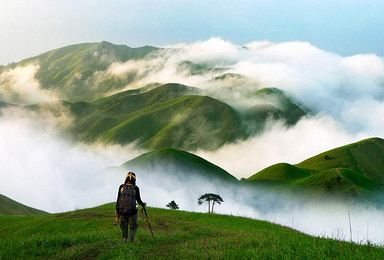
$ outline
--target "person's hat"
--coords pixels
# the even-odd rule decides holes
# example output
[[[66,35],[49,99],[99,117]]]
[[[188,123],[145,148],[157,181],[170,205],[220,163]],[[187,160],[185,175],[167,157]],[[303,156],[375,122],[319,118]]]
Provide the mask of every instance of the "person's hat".
[[[134,172],[128,172],[127,177],[126,175],[126,180],[133,181],[137,180],[136,179],[136,176]]]

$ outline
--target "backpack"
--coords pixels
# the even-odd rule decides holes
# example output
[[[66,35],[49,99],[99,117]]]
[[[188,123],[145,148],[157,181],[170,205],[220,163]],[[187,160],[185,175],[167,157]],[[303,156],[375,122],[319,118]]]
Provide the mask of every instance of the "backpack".
[[[122,189],[118,202],[118,207],[119,215],[134,215],[136,212],[136,206],[135,189],[135,185],[130,186],[123,184]]]

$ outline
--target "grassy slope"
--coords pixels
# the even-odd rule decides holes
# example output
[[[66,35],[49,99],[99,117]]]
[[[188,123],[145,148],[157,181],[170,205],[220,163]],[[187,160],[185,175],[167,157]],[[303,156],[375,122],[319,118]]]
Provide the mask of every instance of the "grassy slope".
[[[178,173],[185,172],[190,175],[194,174],[198,174],[206,178],[213,179],[215,178],[227,181],[237,182],[237,179],[221,168],[196,155],[184,151],[168,148],[163,148],[152,152],[146,153],[123,164],[122,167],[136,171],[136,169],[145,169],[150,170],[154,168],[161,168],[165,170],[169,173],[177,174]]]
[[[95,72],[100,71],[104,71],[114,62],[123,62],[133,59],[141,59],[158,48],[147,46],[137,48],[133,48],[123,45],[116,45],[106,42],[99,43],[85,43],[72,45],[46,52],[38,56],[26,59],[12,65],[9,68],[31,64],[39,64],[40,68],[36,75],[43,88],[54,89],[59,93],[60,98],[73,101],[88,100],[100,94],[105,93],[114,89],[118,89],[124,86],[128,83],[133,80],[132,75],[128,75],[125,79],[111,76],[104,78],[100,81],[93,77]],[[2,68],[7,69],[8,67]]]
[[[270,104],[257,105],[249,109],[246,113],[248,118],[254,118],[252,117],[261,118],[265,118],[272,117],[276,119],[284,119],[290,125],[295,124],[301,117],[305,116],[306,112],[301,108],[283,91],[279,89],[275,88],[263,88],[250,95],[249,97],[264,100],[268,100],[272,103]]]
[[[361,173],[374,181],[384,185],[384,140],[380,138],[369,138],[355,143],[337,148],[320,154],[310,158],[296,165],[299,167],[317,171],[321,171],[336,168],[347,168]]]
[[[5,196],[0,194],[0,215],[18,215],[22,216],[33,215],[39,215],[46,214],[48,213],[37,209],[26,206],[11,199]]]
[[[265,180],[274,181],[279,181],[280,186],[291,191],[310,191],[317,194],[317,197],[329,194],[346,198],[384,198],[384,187],[383,183],[384,173],[384,140],[379,138],[370,138],[359,142],[337,148],[320,154],[310,158],[294,166],[285,164],[279,164],[273,165],[255,174],[248,179],[254,183],[273,184],[273,182],[265,182]]]
[[[294,182],[294,183],[300,187],[309,187],[318,191],[325,193],[330,193],[334,195],[353,198],[359,198],[361,197],[366,198],[379,196],[383,196],[384,189],[381,185],[377,183],[366,177],[360,173],[349,169],[343,168],[336,168],[334,169],[325,170]]]
[[[29,217],[0,217],[0,258],[8,259],[21,258],[38,258],[83,259],[87,258],[112,259],[119,258],[142,259],[252,259],[329,259],[333,258],[348,259],[380,259],[384,257],[384,249],[380,247],[374,247],[370,245],[361,245],[306,235],[291,229],[267,222],[232,216],[197,213],[148,208],[148,212],[155,236],[152,240],[144,217],[140,214],[139,219],[140,228],[136,238],[135,244],[124,244],[120,236],[120,231],[118,227],[112,225],[113,220],[114,204],[110,203],[96,208],[52,215]]]
[[[210,150],[214,149],[227,142],[231,142],[238,138],[243,136],[241,125],[241,118],[233,108],[219,101],[206,96],[190,95],[198,92],[198,89],[178,84],[166,84],[142,93],[122,93],[103,99],[98,100],[93,103],[79,105],[79,103],[73,104],[70,109],[77,115],[75,126],[72,131],[85,141],[93,142],[99,139],[103,141],[123,144],[133,142],[137,142],[140,146],[152,149],[164,147],[171,147],[192,150],[199,148]],[[80,114],[84,106],[90,109],[89,114]],[[76,104],[80,109],[74,108]]]
[[[310,171],[303,169],[301,169],[292,165],[285,163],[279,163],[266,168],[256,174],[255,174],[248,178],[250,180],[270,180],[287,181],[291,181],[307,177],[310,175]]]

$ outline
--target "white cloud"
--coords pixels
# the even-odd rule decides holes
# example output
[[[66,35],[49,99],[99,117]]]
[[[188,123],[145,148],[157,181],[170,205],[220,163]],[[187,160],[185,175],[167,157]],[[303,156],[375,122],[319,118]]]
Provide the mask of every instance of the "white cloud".
[[[236,100],[243,102],[247,102],[247,94],[263,87],[276,87],[284,90],[313,111],[324,113],[341,122],[348,129],[354,127],[349,125],[345,113],[362,100],[376,100],[381,103],[384,101],[384,62],[383,58],[373,54],[361,54],[349,57],[344,57],[320,49],[307,42],[285,42],[281,43],[263,42],[253,42],[246,44],[242,47],[219,38],[212,38],[208,40],[190,44],[178,44],[162,50],[143,61],[129,61],[125,63],[116,63],[111,65],[108,72],[119,76],[132,72],[137,73],[137,81],[126,87],[134,88],[147,83],[156,82],[164,83],[175,82],[210,90],[210,94],[224,100]],[[222,68],[226,71],[210,71],[197,75],[192,75],[186,70],[176,69],[179,63],[186,60],[199,64],[203,64],[213,68]],[[246,80],[231,81],[229,85],[223,81],[212,81],[211,78],[227,72],[237,73],[246,76]],[[363,125],[366,119],[360,116],[356,119]]]
[[[298,122],[295,126],[289,128],[280,122],[271,122],[262,134],[243,141],[226,145],[213,152],[202,151],[198,151],[197,154],[210,161],[218,165],[239,178],[247,178],[266,167],[276,163],[284,162],[292,164],[296,164],[308,158],[324,151],[369,137],[372,137],[367,133],[363,133],[356,135],[350,134],[343,129],[341,125],[330,117],[325,115],[321,116],[304,118]]]
[[[4,71],[0,74],[0,100],[11,103],[22,104],[30,104],[42,102],[46,102],[50,101],[57,100],[57,97],[51,92],[47,90],[42,89],[39,81],[35,79],[35,75],[39,68],[40,65],[32,64],[25,66],[20,66],[12,69],[8,69]]]
[[[0,176],[1,180],[0,193],[27,205],[52,212],[71,210],[97,205],[114,200],[116,195],[114,177],[102,175],[99,171],[104,168],[122,163],[139,155],[142,151],[134,150],[129,146],[125,147],[106,145],[100,145],[89,146],[72,143],[69,139],[62,135],[57,127],[58,122],[52,117],[45,117],[41,114],[27,112],[15,108],[10,109],[3,109],[0,119],[0,163],[1,167]]]

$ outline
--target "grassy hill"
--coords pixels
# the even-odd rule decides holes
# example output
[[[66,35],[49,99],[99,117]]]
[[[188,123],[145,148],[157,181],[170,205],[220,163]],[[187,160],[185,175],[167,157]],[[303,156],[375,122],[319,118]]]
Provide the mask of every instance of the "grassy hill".
[[[336,168],[347,168],[360,173],[376,182],[384,185],[384,140],[380,138],[370,138],[358,142],[331,150],[310,158],[298,164],[297,167],[304,168],[316,171],[321,171]]]
[[[70,111],[74,119],[73,123],[67,130],[79,140],[90,143],[99,141],[103,142],[123,144],[134,143],[140,147],[148,149],[157,149],[165,147],[194,151],[198,149],[213,150],[227,143],[246,138],[257,133],[262,130],[268,117],[249,117],[225,103],[208,96],[203,96],[200,89],[175,83],[150,84],[138,89],[120,92],[110,96],[86,102],[70,102],[64,101],[36,104],[25,107],[32,110],[49,110],[55,115],[59,115],[64,111]],[[68,108],[63,111],[63,107]]]
[[[258,118],[258,119],[271,117],[275,119],[282,119],[286,121],[290,125],[294,124],[302,117],[306,115],[306,112],[298,105],[283,91],[279,89],[275,88],[263,88],[249,95],[249,97],[258,100],[263,100],[265,104],[259,104],[249,108],[246,112],[247,117],[251,119],[254,118]]]
[[[291,259],[380,259],[384,257],[384,248],[370,245],[362,245],[329,239],[310,236],[285,227],[263,221],[225,215],[208,214],[148,208],[148,213],[155,236],[152,240],[144,215],[139,214],[139,220],[140,228],[136,237],[135,244],[123,243],[118,225],[113,227],[114,202],[95,208],[51,215],[27,217],[0,216],[0,259],[28,258],[84,259],[96,258],[103,259],[119,258],[140,259]]]
[[[0,215],[18,215],[22,216],[37,215],[47,214],[48,213],[37,209],[26,206],[11,199],[5,196],[0,194]]]
[[[333,149],[310,158],[300,163],[293,166],[288,164],[279,164],[273,165],[251,176],[248,181],[255,183],[267,180],[272,181],[277,181],[287,184],[283,187],[291,191],[303,191],[316,193],[317,198],[327,194],[345,198],[378,199],[384,202],[384,140],[379,138],[371,138],[362,141]]]
[[[306,178],[301,179],[295,182],[295,184],[301,187],[309,187],[316,190],[321,191],[325,193],[331,193],[341,197],[362,198],[374,198],[378,196],[382,197],[384,194],[384,187],[376,182],[375,182],[358,172],[345,168],[334,168],[336,169],[325,170],[314,174]]]
[[[192,150],[200,148],[212,150],[227,142],[231,142],[243,136],[240,116],[233,108],[217,100],[206,96],[190,95],[197,92],[197,89],[177,84],[165,84],[149,91],[137,94],[118,94],[111,98],[102,99],[91,103],[73,104],[70,109],[75,112],[77,116],[72,132],[80,139],[89,142],[99,141],[123,144],[134,142],[140,146],[150,149],[157,149],[163,147],[171,147]],[[85,109],[89,110],[87,114],[81,114]]]
[[[163,148],[142,155],[131,160],[123,164],[121,167],[130,170],[140,172],[144,171],[147,172],[152,172],[155,170],[162,171],[184,180],[187,177],[193,178],[197,176],[213,181],[216,180],[229,181],[237,184],[237,179],[221,168],[209,162],[202,158],[191,153],[179,150],[167,148]]]
[[[268,117],[243,114],[232,107],[216,99],[203,95],[200,89],[175,83],[170,83],[161,85],[152,84],[141,89],[126,91],[88,102],[64,103],[75,116],[74,124],[70,130],[77,138],[86,142],[93,142],[98,141],[123,144],[134,142],[139,146],[149,149],[156,149],[167,147],[192,151],[198,149],[213,150],[225,144],[240,139],[246,139],[262,130]],[[297,115],[296,120],[300,119],[301,115]],[[271,110],[264,112],[268,114]]]
[[[38,56],[26,59],[19,62],[3,68],[4,70],[18,66],[26,66],[30,64],[38,64],[40,67],[36,75],[43,88],[53,90],[57,93],[61,99],[72,101],[80,101],[87,100],[116,89],[120,89],[133,80],[134,75],[128,75],[122,78],[120,77],[109,76],[99,79],[95,73],[99,71],[104,71],[114,62],[125,62],[129,60],[141,59],[150,53],[159,49],[149,46],[133,48],[123,45],[115,45],[106,41],[98,43],[85,43],[72,45],[49,51]]]
[[[296,167],[286,163],[279,163],[266,168],[254,175],[249,178],[249,180],[268,180],[287,181],[291,181],[307,177],[310,175],[310,171]]]

